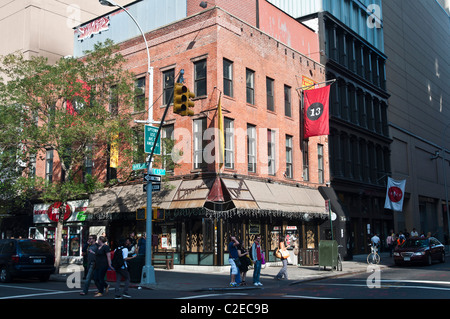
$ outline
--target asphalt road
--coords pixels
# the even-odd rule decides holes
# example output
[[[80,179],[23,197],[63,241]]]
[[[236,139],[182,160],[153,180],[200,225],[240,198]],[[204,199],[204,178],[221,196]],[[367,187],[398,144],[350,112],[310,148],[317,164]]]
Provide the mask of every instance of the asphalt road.
[[[341,306],[349,302],[379,300],[380,302],[401,299],[413,299],[420,300],[420,305],[425,301],[450,299],[450,260],[445,263],[436,263],[431,266],[389,267],[371,272],[299,283],[283,281],[275,287],[270,288],[238,290],[196,291],[174,291],[163,289],[156,290],[131,288],[129,292],[134,297],[130,300],[118,301],[124,304],[129,303],[131,307],[146,307],[150,309],[166,309],[167,314],[179,314],[179,318],[189,315],[198,315],[215,318],[233,316],[237,318],[244,313],[246,318],[257,315],[261,318],[270,313],[272,318],[278,308],[287,306],[293,309],[300,309],[303,305],[309,307],[313,300],[322,302],[326,300],[334,302],[339,301]],[[0,284],[0,305],[16,306],[27,305],[26,301],[30,301],[32,305],[46,301],[50,306],[64,303],[81,305],[86,304],[90,306],[101,305],[109,302],[114,303],[114,288],[108,294],[100,298],[94,298],[95,285],[91,286],[90,294],[86,296],[80,296],[81,288],[69,288],[65,282],[48,281],[44,283],[31,279],[16,279],[13,283]],[[334,307],[325,307],[320,311],[330,311]],[[409,307],[414,307],[414,303],[408,303]]]

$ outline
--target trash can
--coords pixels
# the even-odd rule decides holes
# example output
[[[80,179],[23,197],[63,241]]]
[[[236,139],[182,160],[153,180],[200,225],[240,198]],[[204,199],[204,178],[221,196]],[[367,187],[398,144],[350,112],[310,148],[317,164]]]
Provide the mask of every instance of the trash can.
[[[337,269],[338,265],[338,245],[337,241],[333,240],[321,240],[319,243],[319,269],[323,266],[325,270],[327,266],[334,267]]]

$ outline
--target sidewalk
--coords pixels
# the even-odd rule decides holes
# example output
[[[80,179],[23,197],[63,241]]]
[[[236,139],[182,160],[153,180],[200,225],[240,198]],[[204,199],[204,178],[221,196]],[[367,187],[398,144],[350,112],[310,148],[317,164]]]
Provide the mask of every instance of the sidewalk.
[[[289,280],[275,280],[275,277],[281,268],[281,266],[266,266],[261,272],[261,276],[260,280],[263,286],[254,287],[252,280],[253,271],[251,268],[247,274],[247,286],[242,286],[234,288],[229,287],[230,276],[229,275],[229,267],[222,268],[222,270],[208,271],[201,270],[197,267],[188,270],[184,269],[178,269],[168,270],[155,268],[156,285],[149,287],[143,287],[138,283],[131,283],[131,287],[140,289],[144,288],[160,290],[209,291],[220,291],[239,290],[258,289],[270,287],[278,287],[281,285],[294,285],[302,282],[359,273],[366,273],[368,269],[366,259],[367,255],[355,255],[352,261],[343,261],[343,271],[332,270],[329,266],[324,271],[324,267],[314,266],[300,266],[288,265]],[[66,281],[70,274],[66,269],[71,267],[68,265],[61,268],[61,274],[51,276],[50,280],[59,281]],[[379,267],[384,268],[393,264],[393,260],[388,253],[382,253]]]

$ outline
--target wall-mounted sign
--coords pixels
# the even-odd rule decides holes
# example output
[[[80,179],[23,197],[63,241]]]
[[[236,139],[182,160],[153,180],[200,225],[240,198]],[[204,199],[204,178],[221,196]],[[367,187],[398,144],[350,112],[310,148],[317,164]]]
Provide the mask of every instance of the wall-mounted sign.
[[[78,33],[79,33],[78,38],[79,41],[82,41],[91,37],[96,34],[98,34],[109,29],[109,27],[110,21],[109,16],[105,16],[93,21],[86,25],[77,29]]]
[[[260,229],[260,225],[258,224],[250,224],[249,227],[249,234],[252,235],[257,235],[261,233]]]
[[[61,204],[55,203],[51,204],[35,204],[33,211],[33,223],[53,223],[57,221],[59,217],[59,213],[58,211]],[[65,209],[64,221],[71,222],[78,222],[86,220],[86,210],[90,200],[76,200],[67,202]]]
[[[50,221],[54,222],[58,222],[60,216],[58,215],[60,214],[59,211],[62,204],[61,202],[57,202],[53,204],[47,209],[47,214]],[[66,203],[63,219],[64,221],[68,220],[71,215],[72,212],[70,206],[67,204]]]

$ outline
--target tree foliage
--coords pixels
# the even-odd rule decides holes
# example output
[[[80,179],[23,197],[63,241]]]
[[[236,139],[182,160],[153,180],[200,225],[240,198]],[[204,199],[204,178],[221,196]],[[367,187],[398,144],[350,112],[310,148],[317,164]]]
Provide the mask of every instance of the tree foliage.
[[[45,201],[65,201],[83,196],[96,190],[99,186],[97,177],[82,175],[86,159],[91,158],[99,159],[96,163],[96,169],[106,166],[106,159],[110,157],[111,144],[120,146],[120,159],[125,167],[131,167],[133,135],[132,120],[135,95],[134,75],[123,67],[125,60],[123,56],[116,52],[118,48],[108,39],[105,43],[98,43],[92,51],[87,51],[82,59],[70,58],[62,58],[53,65],[48,65],[46,58],[34,57],[28,60],[20,54],[11,54],[0,58],[0,127],[0,165],[2,202],[10,202],[11,198],[22,199],[36,196]],[[36,161],[45,160],[46,150],[53,150],[61,161],[62,180],[50,183],[33,175],[33,166]]]

